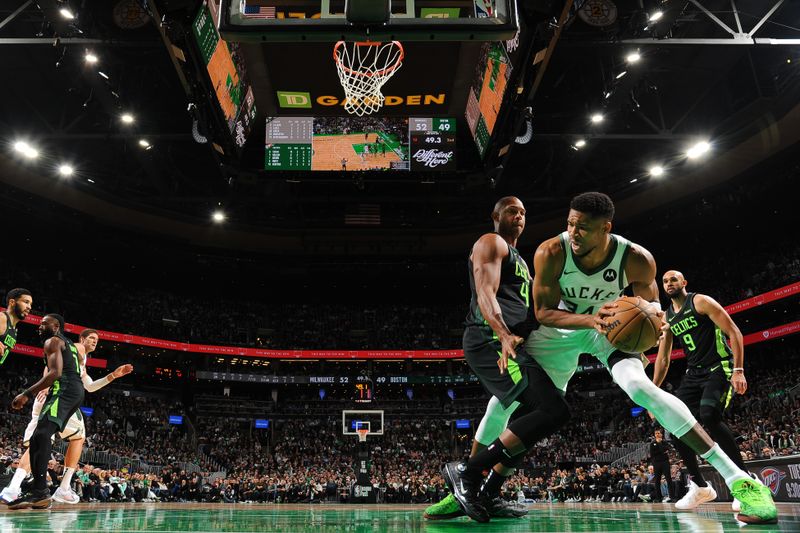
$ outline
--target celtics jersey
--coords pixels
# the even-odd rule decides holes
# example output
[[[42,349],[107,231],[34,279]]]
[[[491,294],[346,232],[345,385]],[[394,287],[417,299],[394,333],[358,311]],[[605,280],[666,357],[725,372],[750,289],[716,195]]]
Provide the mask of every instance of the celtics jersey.
[[[568,232],[564,231],[560,236],[562,247],[565,253],[565,261],[563,269],[558,280],[561,292],[561,300],[559,304],[559,309],[579,314],[595,314],[602,305],[615,300],[622,295],[628,284],[624,268],[627,255],[630,248],[630,242],[619,236],[611,234],[611,246],[607,259],[599,266],[591,270],[586,270],[577,264],[570,245]]]
[[[62,373],[60,378],[53,384],[53,390],[55,391],[64,386],[68,382],[71,384],[76,383],[83,389],[81,378],[81,372],[82,368],[80,362],[80,357],[77,348],[71,340],[59,332],[55,336],[64,342],[61,352],[62,358]],[[47,364],[47,358],[44,363]]]
[[[708,316],[698,313],[694,306],[695,293],[688,293],[686,300],[680,310],[675,311],[671,304],[666,311],[666,318],[674,338],[678,340],[686,355],[688,368],[703,368],[713,371],[721,367],[728,376],[732,371],[732,351],[728,343],[728,339],[723,332]]]
[[[531,291],[531,278],[527,264],[514,247],[508,244],[509,253],[502,265],[500,280],[496,295],[503,319],[511,332],[525,338],[533,328],[533,319],[530,307]],[[470,255],[468,264],[471,293],[470,309],[466,319],[466,326],[489,326],[479,308],[473,270],[473,263]]]
[[[0,366],[4,363],[7,357],[16,344],[17,334],[17,329],[12,325],[12,321],[10,316],[7,312],[3,312],[6,314],[6,330],[4,334],[0,336],[0,350],[2,350],[2,355],[0,355]]]

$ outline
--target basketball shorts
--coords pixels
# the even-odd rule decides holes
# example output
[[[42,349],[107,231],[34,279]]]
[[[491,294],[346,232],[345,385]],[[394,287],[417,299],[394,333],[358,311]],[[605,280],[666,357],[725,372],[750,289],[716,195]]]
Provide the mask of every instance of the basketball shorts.
[[[59,432],[59,437],[63,440],[67,442],[84,438],[86,434],[83,416],[79,408],[68,420],[65,429]],[[42,408],[46,402],[47,394],[41,394],[37,397],[32,410],[32,418],[25,430],[23,440],[23,445],[27,447],[39,420]]]
[[[526,388],[530,382],[530,369],[539,366],[526,352],[524,347],[521,343],[516,349],[517,358],[509,358],[507,371],[501,374],[497,363],[502,353],[501,344],[491,328],[478,326],[466,326],[463,337],[463,346],[465,358],[470,367],[479,379],[484,388],[492,395],[498,398],[505,408],[509,407]]]
[[[55,423],[59,428],[60,433],[65,432],[68,421],[78,410],[84,398],[84,388],[81,380],[69,381],[59,380],[52,386],[38,419],[46,419]]]
[[[620,351],[609,342],[606,337],[593,329],[572,330],[555,328],[542,325],[531,333],[525,342],[525,352],[531,356],[547,373],[557,388],[566,392],[568,382],[577,370],[579,356],[583,353],[590,354],[600,361],[609,370],[617,361],[628,358],[640,358],[640,354],[632,354]]]
[[[674,395],[684,402],[696,417],[701,406],[711,406],[718,409],[721,414],[730,404],[733,394],[733,388],[723,368],[718,368],[713,371],[690,369],[684,376]]]

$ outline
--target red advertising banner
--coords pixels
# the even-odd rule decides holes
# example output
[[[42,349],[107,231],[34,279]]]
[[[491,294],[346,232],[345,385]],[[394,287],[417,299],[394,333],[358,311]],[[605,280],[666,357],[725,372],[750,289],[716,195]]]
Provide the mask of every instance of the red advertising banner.
[[[461,349],[445,350],[271,350],[243,347],[186,343],[146,337],[109,331],[98,330],[101,340],[179,351],[207,354],[277,359],[330,359],[347,360],[362,359],[367,360],[396,359],[456,359],[464,357]],[[800,281],[793,284],[729,305],[724,309],[733,314],[800,293]],[[745,345],[791,334],[800,330],[800,321],[745,335],[744,340]],[[14,351],[28,355],[41,356],[41,350],[28,346],[17,344]],[[67,323],[65,328],[68,333],[78,334],[88,327]],[[100,359],[89,359],[86,365],[106,368],[107,361]],[[40,316],[30,315],[24,319],[26,323],[37,325],[42,321]],[[672,359],[686,357],[680,349],[672,352]],[[656,358],[654,354],[647,357],[652,361]]]

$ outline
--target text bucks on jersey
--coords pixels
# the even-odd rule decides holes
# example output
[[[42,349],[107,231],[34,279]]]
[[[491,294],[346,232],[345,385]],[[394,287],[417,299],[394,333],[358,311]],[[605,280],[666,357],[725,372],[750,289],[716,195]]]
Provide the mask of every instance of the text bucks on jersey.
[[[579,267],[575,260],[566,230],[561,236],[562,247],[565,252],[565,263],[559,281],[561,296],[560,309],[579,314],[595,314],[602,305],[615,300],[621,295],[628,284],[624,269],[624,263],[630,247],[630,242],[622,237],[611,234],[611,248],[606,261],[593,270],[586,270]]]

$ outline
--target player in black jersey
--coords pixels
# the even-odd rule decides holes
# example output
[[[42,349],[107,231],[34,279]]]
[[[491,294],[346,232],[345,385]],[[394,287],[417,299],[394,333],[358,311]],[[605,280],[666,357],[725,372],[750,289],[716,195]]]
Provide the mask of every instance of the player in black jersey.
[[[687,281],[682,273],[671,269],[663,275],[663,289],[672,301],[665,315],[669,326],[660,344],[653,377],[654,383],[659,387],[668,373],[673,342],[676,338],[687,356],[687,371],[675,395],[683,401],[723,450],[740,469],[747,471],[733,433],[723,421],[722,414],[729,404],[733,393],[743,394],[748,390],[743,367],[743,338],[739,329],[721,305],[709,296],[686,292]],[[679,452],[692,478],[689,491],[675,506],[680,509],[691,509],[702,503],[716,499],[716,492],[704,480],[699,470],[696,454],[682,442],[675,441],[675,447]],[[734,510],[738,511],[738,502],[734,501]]]
[[[505,424],[489,439],[486,448],[473,447],[473,453],[466,464],[450,463],[443,468],[443,475],[463,513],[480,522],[488,521],[504,503],[499,495],[502,484],[524,457],[524,452],[538,441],[554,432],[569,420],[569,410],[563,396],[546,373],[525,351],[522,343],[534,326],[531,304],[531,276],[527,265],[516,249],[517,241],[525,226],[525,208],[517,197],[505,197],[498,201],[492,213],[495,231],[482,235],[473,246],[469,260],[469,272],[472,295],[463,341],[465,359],[485,387],[506,411],[507,429],[500,434]],[[485,469],[491,473],[481,487]]]
[[[51,439],[56,432],[63,431],[69,419],[78,408],[83,399],[83,385],[80,374],[81,370],[78,355],[78,350],[70,340],[63,335],[64,319],[55,313],[44,316],[39,327],[39,333],[44,342],[44,352],[46,367],[46,372],[40,380],[15,397],[12,403],[13,410],[19,410],[40,391],[50,387],[50,391],[41,413],[36,429],[31,438],[29,447],[31,468],[34,478],[32,491],[9,504],[8,509],[17,509],[32,508],[41,509],[50,507],[50,493],[47,488],[46,481],[47,469],[52,447]]]
[[[25,319],[30,312],[32,307],[32,295],[27,289],[21,288],[15,288],[8,292],[6,299],[7,310],[0,314],[0,350],[2,350],[2,355],[0,355],[0,365],[2,365],[16,344],[17,334],[17,324]]]

